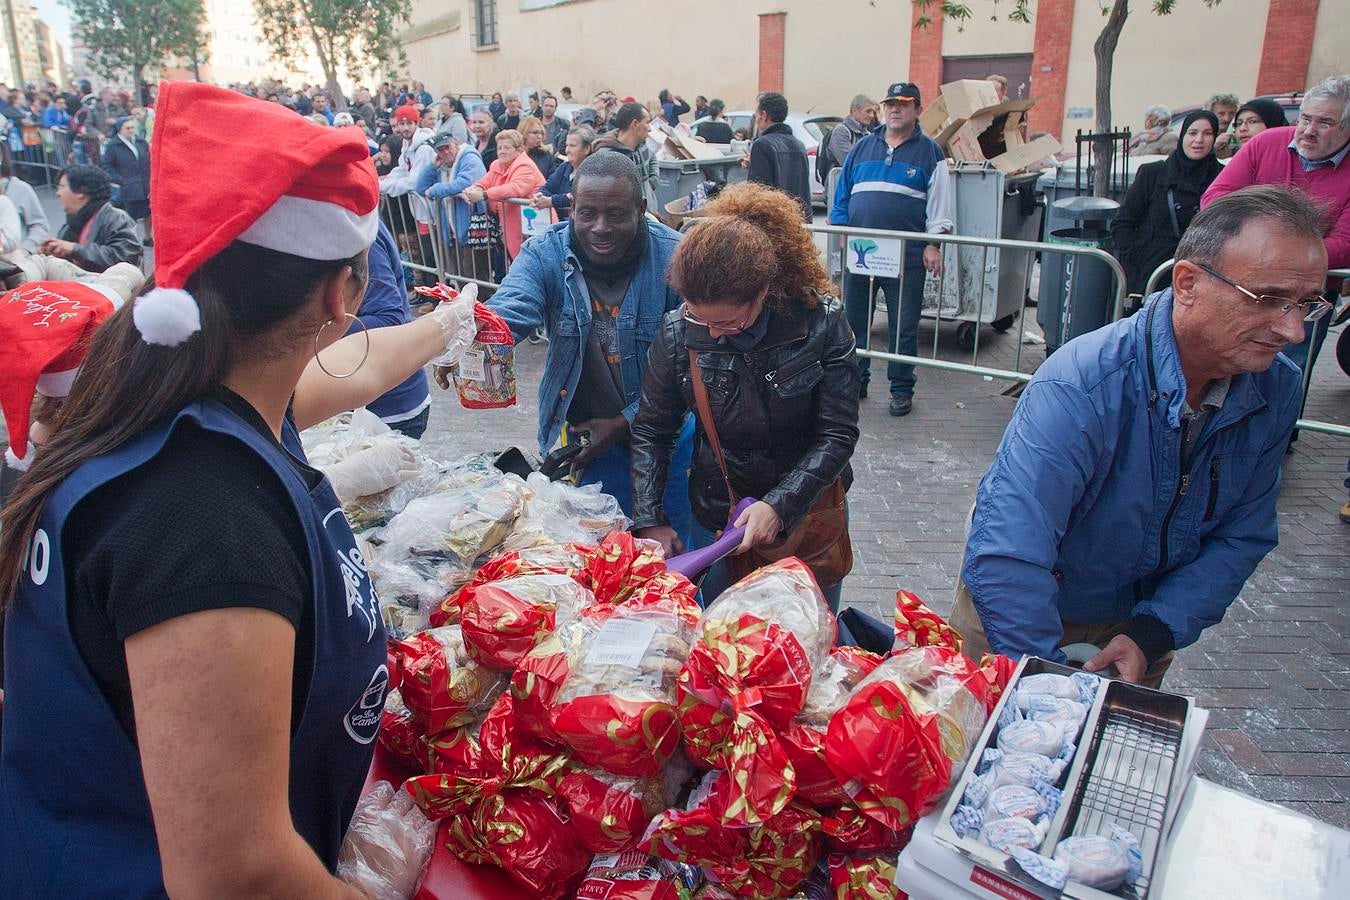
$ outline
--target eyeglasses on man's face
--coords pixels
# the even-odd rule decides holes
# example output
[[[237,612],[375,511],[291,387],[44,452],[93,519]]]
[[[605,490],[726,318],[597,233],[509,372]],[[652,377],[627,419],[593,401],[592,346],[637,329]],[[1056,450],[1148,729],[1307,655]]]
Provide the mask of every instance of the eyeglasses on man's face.
[[[1301,318],[1308,322],[1316,321],[1329,313],[1333,305],[1320,295],[1315,294],[1301,299],[1292,299],[1273,295],[1257,294],[1225,276],[1206,265],[1196,263],[1197,267],[1219,280],[1237,290],[1264,312],[1276,317],[1283,317],[1297,307]]]

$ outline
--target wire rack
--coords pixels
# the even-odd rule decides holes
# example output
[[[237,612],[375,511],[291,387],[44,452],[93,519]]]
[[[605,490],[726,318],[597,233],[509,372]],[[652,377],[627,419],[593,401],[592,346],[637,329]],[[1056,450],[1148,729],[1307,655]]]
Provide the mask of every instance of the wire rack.
[[[1140,703],[1138,695],[1127,700],[1108,697],[1092,740],[1086,774],[1079,782],[1065,834],[1075,835],[1109,835],[1108,827],[1112,822],[1128,829],[1139,839],[1143,858],[1143,875],[1132,888],[1123,888],[1114,893],[1125,898],[1143,898],[1147,893],[1153,864],[1163,837],[1168,798],[1179,751],[1186,712],[1184,700],[1178,709],[1165,695],[1154,695],[1153,703]]]

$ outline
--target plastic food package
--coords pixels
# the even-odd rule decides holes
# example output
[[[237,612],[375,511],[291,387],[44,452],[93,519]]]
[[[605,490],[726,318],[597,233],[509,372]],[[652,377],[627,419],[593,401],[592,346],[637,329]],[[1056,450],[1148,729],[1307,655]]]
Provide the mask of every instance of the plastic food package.
[[[467,584],[446,596],[429,615],[429,621],[434,626],[460,623],[463,605],[472,598],[478,587],[510,577],[531,574],[557,574],[579,579],[586,562],[580,549],[574,546],[559,544],[507,552],[495,557],[481,567]]]
[[[374,414],[363,408],[333,418],[307,429],[300,434],[309,464],[324,471],[343,462],[356,454],[383,444],[401,445],[412,455],[419,478],[436,471],[437,466],[420,451],[418,441],[393,431]],[[406,505],[407,500],[401,500],[396,486],[385,491],[343,502],[343,509],[353,531],[360,532],[382,526]]]
[[[778,734],[796,774],[796,799],[822,809],[837,807],[847,802],[848,798],[839,779],[829,766],[825,754],[825,739],[830,719],[846,702],[856,685],[881,663],[882,657],[857,647],[841,647],[833,649],[813,678],[803,710]]]
[[[680,595],[692,602],[697,591],[696,587],[683,576],[667,570],[660,544],[653,541],[636,538],[629,532],[616,532],[609,535],[598,545],[587,550],[587,559],[583,580],[592,591],[598,603],[612,605],[627,603],[636,595],[646,592],[659,596]]]
[[[892,652],[897,652],[912,648],[928,646],[942,646],[959,653],[962,649],[963,638],[936,613],[925,605],[917,595],[903,589],[897,591],[894,619],[895,643]]]
[[[516,732],[510,694],[504,694],[488,713],[479,731],[480,765],[477,771],[417,776],[406,781],[405,788],[430,819],[447,819],[442,834],[448,847],[459,859],[478,864],[489,863],[500,866],[535,897],[551,900],[571,895],[591,859],[563,818],[556,797],[558,785],[572,767],[566,757]]]
[[[396,790],[387,782],[379,782],[358,804],[342,845],[337,868],[337,877],[355,887],[374,900],[405,900],[413,894],[432,854],[437,825],[426,818],[406,793]]]
[[[908,827],[898,831],[887,828],[851,804],[847,804],[821,818],[826,847],[831,850],[849,853],[896,853],[908,844],[914,828]]]
[[[844,708],[831,720],[826,739],[826,759],[845,782],[845,790],[861,809],[888,827],[899,831],[929,810],[956,779],[986,720],[985,679],[965,656],[944,647],[930,646],[904,651],[887,659],[858,685]]]
[[[1071,758],[1074,750],[1072,735],[1066,735],[1065,723],[1026,720],[1012,722],[1000,728],[996,740],[997,748],[1005,753],[1020,752],[1033,753],[1048,757]]]
[[[830,878],[831,896],[836,900],[889,900],[903,896],[895,885],[896,865],[895,855],[861,855],[838,853],[831,853],[827,858],[827,866]]]
[[[1103,891],[1113,891],[1126,883],[1134,883],[1142,873],[1142,858],[1139,840],[1130,831],[1115,823],[1110,823],[1108,836],[1097,835],[1070,837],[1058,842],[1053,855],[1054,861],[1063,867],[1066,878]],[[1019,864],[1023,863],[1022,857],[1018,855]]]
[[[654,857],[642,850],[631,850],[620,853],[603,853],[595,856],[577,893],[580,900],[680,900],[702,880],[695,868]]]
[[[553,482],[540,473],[531,473],[526,481],[531,495],[525,504],[523,512],[504,542],[505,550],[518,550],[541,546],[571,543],[589,545],[598,544],[613,532],[627,531],[631,524],[615,497],[601,492],[598,484],[575,486],[562,482]]]
[[[525,493],[524,483],[513,475],[501,475],[492,479],[415,499],[381,531],[371,569],[387,625],[399,636],[427,627],[432,609],[448,594],[468,582],[481,558],[498,547],[521,510]]]
[[[1035,851],[1044,839],[1050,824],[1043,820],[1039,823],[1023,818],[1006,818],[988,821],[980,828],[979,841],[1007,854],[1014,847]]]
[[[402,700],[427,735],[434,735],[482,717],[506,687],[509,680],[500,673],[489,670],[471,658],[465,648],[461,627],[453,625],[421,632],[399,642],[394,648],[398,657]]]
[[[461,624],[469,656],[488,668],[508,672],[514,670],[529,652],[554,629],[557,607],[561,604],[585,605],[591,601],[590,592],[570,577],[549,573],[517,575],[479,586],[461,610]]]
[[[621,775],[655,775],[680,743],[680,728],[675,712],[676,682],[692,641],[692,627],[680,615],[674,600],[663,607],[653,605],[630,610],[620,605],[605,621],[587,630],[550,710],[551,729],[584,761]]]
[[[570,814],[570,825],[576,838],[591,852],[619,852],[636,847],[650,821],[665,808],[665,787],[661,779],[656,777],[640,778],[618,775],[592,768],[575,771],[564,776],[558,786],[558,795]]]
[[[797,787],[796,773],[777,735],[804,707],[814,672],[824,664],[836,635],[836,625],[808,568],[792,557],[762,568],[729,588],[706,610],[701,629],[679,677],[678,712],[691,759],[731,773],[732,800],[723,812],[725,824],[759,825],[786,808]]]
[[[513,406],[516,402],[516,381],[514,369],[514,341],[509,327],[503,318],[483,304],[478,304],[474,309],[477,331],[475,339],[460,355],[456,365],[451,366],[451,375],[462,405],[467,409],[493,409]]]
[[[378,739],[380,744],[400,765],[419,773],[424,771],[425,759],[422,743],[424,731],[404,702],[399,689],[390,689],[386,697]]]
[[[593,626],[588,622],[573,618],[558,622],[553,633],[548,635],[523,658],[512,676],[511,692],[519,730],[537,740],[560,745],[565,745],[550,725],[550,712],[558,692],[566,678],[583,639]]]
[[[761,898],[785,897],[793,893],[809,876],[819,856],[820,816],[794,803],[762,822],[748,827],[727,827],[713,808],[729,804],[733,789],[727,773],[709,773],[691,796],[685,810],[669,809],[650,824],[641,846],[659,857],[702,867],[716,883],[733,895]]]

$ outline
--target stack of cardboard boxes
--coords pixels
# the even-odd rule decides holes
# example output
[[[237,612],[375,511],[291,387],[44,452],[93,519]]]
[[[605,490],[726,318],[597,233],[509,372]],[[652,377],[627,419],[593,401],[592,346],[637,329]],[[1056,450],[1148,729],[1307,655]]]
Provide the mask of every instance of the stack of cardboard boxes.
[[[939,99],[925,108],[920,117],[920,126],[952,159],[985,161],[1005,174],[1015,173],[1040,160],[1058,153],[1062,146],[1054,137],[1047,135],[1028,141],[1023,137],[1023,123],[1027,112],[1035,103],[1034,99],[999,101],[994,83],[981,80],[961,80],[942,85]]]

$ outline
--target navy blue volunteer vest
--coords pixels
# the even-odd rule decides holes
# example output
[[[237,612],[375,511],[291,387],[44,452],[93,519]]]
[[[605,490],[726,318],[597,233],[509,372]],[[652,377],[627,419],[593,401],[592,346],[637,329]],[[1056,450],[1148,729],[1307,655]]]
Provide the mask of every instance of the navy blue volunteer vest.
[[[6,614],[4,727],[0,747],[0,897],[102,897],[135,898],[164,895],[161,865],[137,749],[123,730],[80,657],[70,632],[62,542],[64,526],[73,507],[94,490],[160,454],[177,423],[189,418],[226,439],[238,439],[269,463],[283,484],[303,526],[313,584],[314,665],[290,746],[290,807],[296,829],[331,870],[370,763],[388,681],[385,632],[365,563],[328,481],[311,491],[280,449],[220,403],[205,401],[191,404],[170,421],[143,434],[119,450],[83,464],[51,494],[30,542],[16,600]],[[298,435],[288,421],[283,438],[287,451],[303,461]],[[221,510],[221,528],[230,528],[229,510]]]

